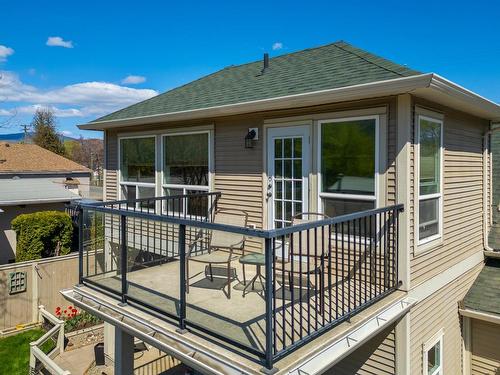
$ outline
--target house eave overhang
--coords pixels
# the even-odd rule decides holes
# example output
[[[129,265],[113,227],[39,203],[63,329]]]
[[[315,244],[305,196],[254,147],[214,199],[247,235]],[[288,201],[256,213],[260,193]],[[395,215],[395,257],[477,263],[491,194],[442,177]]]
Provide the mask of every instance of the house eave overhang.
[[[500,315],[482,311],[470,309],[471,308],[459,308],[459,312],[461,316],[472,318],[485,321],[496,324],[500,324]]]
[[[499,105],[434,73],[428,73],[419,75],[325,90],[259,100],[191,110],[114,120],[95,122],[79,125],[79,129],[90,130],[101,130],[138,125],[165,123],[177,121],[193,120],[275,110],[297,108],[332,103],[388,96],[409,93],[432,101],[468,112],[479,117],[495,121],[500,121],[500,109]]]

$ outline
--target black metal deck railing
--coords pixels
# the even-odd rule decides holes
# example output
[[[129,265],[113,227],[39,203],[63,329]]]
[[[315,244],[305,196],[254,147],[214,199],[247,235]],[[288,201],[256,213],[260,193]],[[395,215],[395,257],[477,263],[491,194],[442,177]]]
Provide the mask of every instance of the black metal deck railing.
[[[185,196],[153,198],[131,202],[123,201],[79,205],[80,251],[79,274],[80,283],[99,289],[117,298],[123,303],[130,303],[150,310],[154,314],[177,323],[181,330],[190,329],[257,358],[270,370],[274,362],[397,289],[399,282],[397,271],[399,214],[404,210],[401,204],[323,220],[305,222],[285,228],[270,230],[255,229],[214,222],[214,215],[221,193],[199,193]],[[234,275],[228,272],[229,287],[234,289],[229,299],[222,292],[222,288],[209,289],[215,285],[213,270],[202,269],[196,275],[197,281],[186,276],[186,264],[192,254],[206,254],[212,234],[217,232],[241,236],[247,241],[242,252],[261,254],[263,270],[261,289],[250,295],[237,289],[240,271],[237,256],[232,264]],[[203,293],[196,294],[196,287],[202,288]]]

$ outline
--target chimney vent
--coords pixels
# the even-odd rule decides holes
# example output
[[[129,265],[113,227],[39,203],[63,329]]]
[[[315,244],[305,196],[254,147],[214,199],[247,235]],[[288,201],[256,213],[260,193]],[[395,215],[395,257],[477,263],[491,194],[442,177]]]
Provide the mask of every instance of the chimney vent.
[[[262,74],[266,73],[264,72],[269,69],[269,55],[268,53],[264,53],[263,62],[263,68],[261,72]]]

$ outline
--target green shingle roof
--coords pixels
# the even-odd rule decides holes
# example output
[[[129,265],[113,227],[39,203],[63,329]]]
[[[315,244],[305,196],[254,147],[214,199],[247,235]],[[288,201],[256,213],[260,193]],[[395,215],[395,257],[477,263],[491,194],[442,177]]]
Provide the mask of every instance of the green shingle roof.
[[[470,309],[492,314],[500,315],[500,259],[489,258],[484,267],[474,282],[472,286],[464,298],[463,303],[464,307]]]
[[[149,99],[130,106],[95,120],[93,122],[116,120],[155,115],[206,108],[305,93],[410,76],[421,73],[397,64],[355,47],[347,43],[340,41],[328,45],[279,56],[270,59],[269,69],[262,73],[263,63],[259,61],[236,66],[231,66]]]

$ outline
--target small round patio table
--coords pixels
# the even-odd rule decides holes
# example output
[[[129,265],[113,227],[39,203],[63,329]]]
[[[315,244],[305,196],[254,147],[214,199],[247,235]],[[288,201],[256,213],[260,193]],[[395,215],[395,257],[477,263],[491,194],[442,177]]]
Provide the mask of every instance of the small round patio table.
[[[258,279],[261,284],[264,292],[265,291],[264,286],[265,285],[264,280],[265,280],[263,274],[262,276],[261,267],[265,265],[265,258],[264,254],[258,253],[250,253],[252,254],[247,254],[239,258],[239,262],[244,265],[256,265],[256,274],[244,288],[243,291],[243,297],[249,292],[249,288],[251,285],[251,291],[255,290],[255,283]]]

